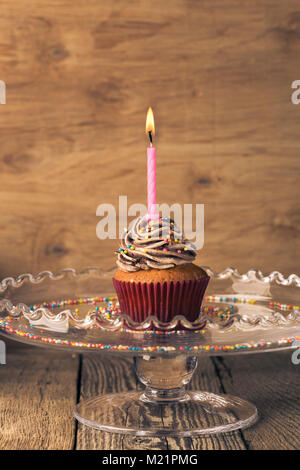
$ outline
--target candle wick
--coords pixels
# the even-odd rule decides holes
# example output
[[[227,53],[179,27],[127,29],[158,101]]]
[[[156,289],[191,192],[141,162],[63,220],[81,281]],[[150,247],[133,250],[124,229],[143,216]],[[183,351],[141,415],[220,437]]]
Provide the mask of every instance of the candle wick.
[[[149,135],[150,145],[151,147],[153,142],[152,137],[152,132],[150,131],[148,133]]]

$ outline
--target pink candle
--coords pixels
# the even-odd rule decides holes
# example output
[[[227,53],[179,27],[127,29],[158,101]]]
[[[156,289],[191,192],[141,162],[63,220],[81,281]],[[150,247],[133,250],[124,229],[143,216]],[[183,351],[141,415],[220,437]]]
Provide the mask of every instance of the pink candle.
[[[156,148],[151,145],[147,149],[147,191],[148,211],[148,215],[150,219],[157,219],[159,215],[158,215],[156,207],[157,202],[156,197]]]
[[[159,215],[156,206],[157,202],[156,197],[156,148],[152,144],[152,137],[155,132],[154,120],[153,113],[151,108],[149,108],[147,113],[146,126],[146,133],[149,134],[150,140],[150,145],[147,149],[147,193],[148,211],[148,215],[149,219],[158,219]]]

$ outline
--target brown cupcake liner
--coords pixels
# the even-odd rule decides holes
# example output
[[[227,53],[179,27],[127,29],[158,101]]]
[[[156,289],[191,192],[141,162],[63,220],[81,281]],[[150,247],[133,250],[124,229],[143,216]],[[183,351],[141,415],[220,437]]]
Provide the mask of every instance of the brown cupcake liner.
[[[194,322],[199,316],[203,297],[210,278],[208,276],[197,280],[157,283],[146,283],[119,281],[113,278],[113,283],[118,297],[121,313],[129,316],[135,322],[140,323],[146,320],[150,316],[156,316],[160,322],[169,323],[175,316],[182,315],[190,322]]]

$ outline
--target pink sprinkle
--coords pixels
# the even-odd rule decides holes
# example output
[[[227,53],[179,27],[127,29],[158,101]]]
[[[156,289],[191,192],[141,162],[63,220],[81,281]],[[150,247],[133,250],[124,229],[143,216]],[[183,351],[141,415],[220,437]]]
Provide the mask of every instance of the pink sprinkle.
[[[177,250],[178,253],[181,253],[181,250]]]
[[[167,248],[163,248],[163,251],[166,252],[167,250]]]

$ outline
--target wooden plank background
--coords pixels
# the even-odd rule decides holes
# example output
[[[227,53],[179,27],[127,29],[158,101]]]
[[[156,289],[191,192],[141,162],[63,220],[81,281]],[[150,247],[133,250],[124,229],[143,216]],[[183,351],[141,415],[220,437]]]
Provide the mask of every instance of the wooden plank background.
[[[7,105],[0,105],[0,189],[1,207],[0,230],[0,276],[4,276],[47,269],[57,270],[66,267],[84,268],[88,265],[112,266],[117,242],[113,240],[99,241],[96,237],[96,207],[102,202],[117,204],[118,195],[128,195],[129,203],[145,201],[145,114],[149,104],[154,108],[158,132],[156,140],[158,151],[158,194],[160,202],[205,203],[205,244],[197,263],[221,269],[229,265],[238,267],[241,271],[257,266],[265,272],[275,269],[286,273],[299,272],[299,242],[300,220],[299,203],[300,169],[299,108],[291,103],[291,82],[300,78],[300,13],[298,0],[200,0],[137,0],[133,1],[89,0],[41,0],[2,0],[0,20],[0,78],[7,84]]]

